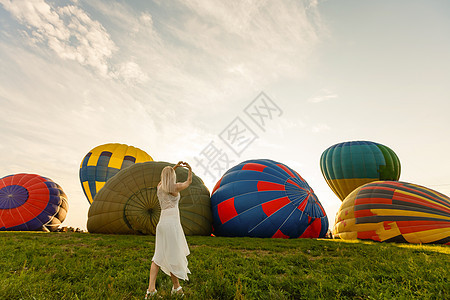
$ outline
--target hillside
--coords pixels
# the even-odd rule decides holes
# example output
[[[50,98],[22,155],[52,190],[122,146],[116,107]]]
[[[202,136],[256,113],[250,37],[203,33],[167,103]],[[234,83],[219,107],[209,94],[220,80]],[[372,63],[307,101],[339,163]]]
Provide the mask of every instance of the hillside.
[[[182,283],[186,295],[184,299],[390,299],[394,298],[409,299],[449,299],[449,261],[450,247],[437,245],[390,244],[366,242],[347,242],[339,240],[230,238],[187,236],[191,251],[189,258],[190,281]],[[142,299],[148,283],[148,275],[154,244],[154,236],[106,235],[79,233],[0,232],[0,299]],[[157,281],[158,294],[166,299],[170,299],[171,280],[160,271]]]

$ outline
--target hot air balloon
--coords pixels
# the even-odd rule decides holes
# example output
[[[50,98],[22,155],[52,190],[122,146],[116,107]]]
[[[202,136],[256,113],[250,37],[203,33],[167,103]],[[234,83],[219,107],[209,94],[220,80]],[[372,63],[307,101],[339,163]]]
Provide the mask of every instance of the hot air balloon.
[[[33,231],[47,229],[54,232],[64,220],[66,216],[68,208],[68,203],[67,198],[61,187],[50,179],[34,174],[17,174],[4,177],[0,179],[0,230],[17,231]]]
[[[129,145],[115,143],[111,143],[98,146],[91,150],[84,158],[80,166],[79,174],[82,187],[88,202],[91,204],[96,194],[104,185],[107,181],[121,170],[137,163],[152,161],[152,157],[142,150]]]
[[[327,183],[336,195],[342,200],[355,189],[363,184],[379,180],[388,180],[397,181],[400,176],[400,162],[396,154],[388,147],[380,144],[368,141],[353,141],[338,144],[331,146],[322,153],[320,161],[320,165],[322,173]]]
[[[211,200],[213,219],[214,234],[218,236],[243,237],[241,236],[272,238],[311,238],[324,237],[328,229],[328,221],[325,211],[313,191],[304,179],[292,169],[281,163],[266,159],[244,161],[226,172],[216,185],[212,193]]]
[[[157,186],[161,179],[161,172],[164,167],[175,165],[165,162],[148,162],[133,165],[119,172],[107,182],[95,197],[93,202],[89,209],[87,227],[88,231],[92,233],[143,234],[155,234],[161,211],[158,199],[156,194]],[[209,191],[198,176],[193,173],[193,181],[188,188],[180,192],[180,198],[179,207],[181,224],[186,235],[210,235],[212,219]],[[177,182],[181,182],[187,179],[188,171],[183,168],[176,168]]]
[[[404,182],[390,181],[378,181],[360,186],[345,198],[336,216],[336,222],[333,229],[334,236],[347,240],[359,239],[386,242],[429,243],[450,244],[450,198],[434,190],[418,185]]]

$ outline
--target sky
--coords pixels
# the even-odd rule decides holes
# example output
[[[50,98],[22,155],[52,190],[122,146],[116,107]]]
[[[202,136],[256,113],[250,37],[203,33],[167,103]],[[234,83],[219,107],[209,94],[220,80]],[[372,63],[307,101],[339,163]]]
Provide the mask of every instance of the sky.
[[[326,211],[332,227],[341,202],[330,189],[322,176],[319,163],[322,152],[336,143],[360,140],[377,142],[388,146],[398,155],[402,167],[400,180],[425,186],[450,196],[450,135],[450,1],[382,1],[341,0],[281,1],[161,1],[88,1],[0,0],[0,177],[18,173],[34,173],[50,178],[62,187],[69,199],[69,212],[63,225],[86,229],[89,204],[83,193],[79,179],[79,167],[84,156],[96,146],[107,143],[121,143],[141,148],[156,160],[175,163],[181,160],[190,162],[194,171],[210,190],[228,168],[248,159],[268,158],[283,163],[297,171],[312,187]]]

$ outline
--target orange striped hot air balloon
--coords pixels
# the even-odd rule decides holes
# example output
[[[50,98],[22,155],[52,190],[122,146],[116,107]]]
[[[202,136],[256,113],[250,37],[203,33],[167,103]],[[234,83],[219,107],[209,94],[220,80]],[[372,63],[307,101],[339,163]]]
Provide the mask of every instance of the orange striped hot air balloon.
[[[450,244],[450,198],[438,192],[425,187],[405,182],[387,181],[377,181],[359,187],[346,197],[337,213],[333,233],[337,237],[348,240],[359,239],[386,242],[427,243]]]

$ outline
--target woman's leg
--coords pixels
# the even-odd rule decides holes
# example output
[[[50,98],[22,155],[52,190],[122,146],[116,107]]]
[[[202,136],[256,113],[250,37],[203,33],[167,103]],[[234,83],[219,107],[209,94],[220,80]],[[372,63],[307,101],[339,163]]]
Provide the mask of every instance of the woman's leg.
[[[180,286],[180,285],[179,281],[177,277],[171,273],[170,274],[173,285],[173,288],[176,289]]]
[[[159,269],[159,266],[152,261],[151,267],[150,271],[149,284],[148,290],[150,291],[154,291],[156,288],[155,289],[156,279]]]

